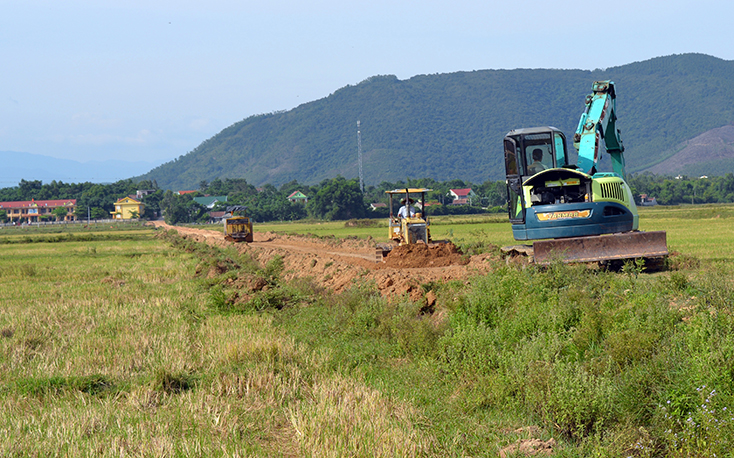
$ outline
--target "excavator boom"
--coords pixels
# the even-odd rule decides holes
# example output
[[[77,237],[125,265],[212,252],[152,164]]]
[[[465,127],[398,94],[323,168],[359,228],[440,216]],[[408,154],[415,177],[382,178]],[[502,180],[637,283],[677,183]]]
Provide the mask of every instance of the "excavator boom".
[[[609,81],[596,81],[593,86],[593,94],[586,96],[586,107],[580,118],[574,138],[574,146],[578,151],[578,159],[577,163],[578,169],[588,174],[593,175],[601,158],[602,148],[606,146],[606,152],[610,155],[614,172],[620,177],[624,177],[624,147],[620,135],[620,131],[616,127],[616,95],[614,82]]]

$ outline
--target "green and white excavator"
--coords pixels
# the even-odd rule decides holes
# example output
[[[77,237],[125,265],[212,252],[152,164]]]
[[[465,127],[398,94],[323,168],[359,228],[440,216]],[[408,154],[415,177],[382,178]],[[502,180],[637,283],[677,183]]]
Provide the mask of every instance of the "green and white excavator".
[[[549,263],[557,259],[566,262],[596,262],[607,263],[642,258],[656,264],[668,254],[665,231],[644,232],[638,230],[639,217],[632,193],[624,178],[624,149],[617,125],[615,84],[611,81],[598,81],[593,84],[593,94],[586,96],[586,105],[573,138],[574,147],[578,150],[577,164],[570,164],[564,134],[554,127],[540,127],[511,130],[504,138],[504,155],[508,196],[508,210],[514,238],[519,241],[535,240],[531,245],[519,245],[502,249],[509,254],[526,254],[532,256],[536,263]],[[596,171],[604,152],[610,156],[612,170],[607,172]]]

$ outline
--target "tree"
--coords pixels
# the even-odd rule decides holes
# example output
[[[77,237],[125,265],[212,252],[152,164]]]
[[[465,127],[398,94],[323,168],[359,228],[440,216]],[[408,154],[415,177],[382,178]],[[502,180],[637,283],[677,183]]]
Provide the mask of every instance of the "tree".
[[[8,221],[7,212],[4,210],[0,210],[0,222],[5,223]]]
[[[142,217],[150,220],[157,218],[161,213],[161,209],[160,204],[164,194],[163,190],[156,190],[154,193],[143,196],[143,202],[145,205]]]
[[[507,193],[506,183],[500,181],[486,181],[475,190],[481,200],[482,205],[486,207],[497,207],[502,206],[506,203]]]
[[[56,220],[56,221],[60,221],[64,219],[68,213],[68,209],[64,207],[56,207],[52,212]]]
[[[330,180],[325,180],[320,184],[317,192],[309,201],[307,205],[308,214],[313,217],[331,220],[343,220],[355,218],[366,218],[367,210],[357,179],[347,180],[340,175],[335,178]]]
[[[111,214],[100,207],[92,207],[90,211],[90,215],[92,219],[109,219]]]
[[[194,201],[190,194],[180,195],[172,193],[170,190],[164,193],[163,198],[160,203],[165,220],[167,224],[188,223],[199,221],[206,212],[205,208]]]

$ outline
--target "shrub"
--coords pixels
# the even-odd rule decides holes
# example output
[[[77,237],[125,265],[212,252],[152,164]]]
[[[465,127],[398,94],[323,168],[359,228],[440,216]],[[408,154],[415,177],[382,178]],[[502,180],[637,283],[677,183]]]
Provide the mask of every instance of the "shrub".
[[[663,444],[667,450],[666,456],[677,457],[705,457],[728,456],[734,444],[732,438],[734,431],[734,415],[729,407],[717,402],[717,391],[704,385],[696,388],[696,402],[692,402],[688,397],[668,399],[660,408],[662,414],[665,427],[663,434]],[[690,407],[691,402],[694,406]]]

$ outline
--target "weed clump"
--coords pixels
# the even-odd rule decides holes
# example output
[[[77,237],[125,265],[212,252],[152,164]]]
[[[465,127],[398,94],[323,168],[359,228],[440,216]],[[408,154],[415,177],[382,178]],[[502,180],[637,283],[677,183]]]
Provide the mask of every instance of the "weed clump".
[[[161,369],[155,373],[151,386],[152,389],[166,394],[179,394],[193,388],[194,379],[192,375],[184,373],[171,373],[169,370]]]
[[[378,227],[382,225],[381,221],[377,219],[350,219],[344,223],[344,226],[350,228],[360,227],[361,228]]]
[[[85,376],[76,376],[64,377],[60,376],[42,377],[22,378],[15,381],[15,388],[18,392],[37,397],[61,394],[65,392],[79,392],[96,396],[109,395],[119,390],[113,381],[105,376],[97,374]]]

